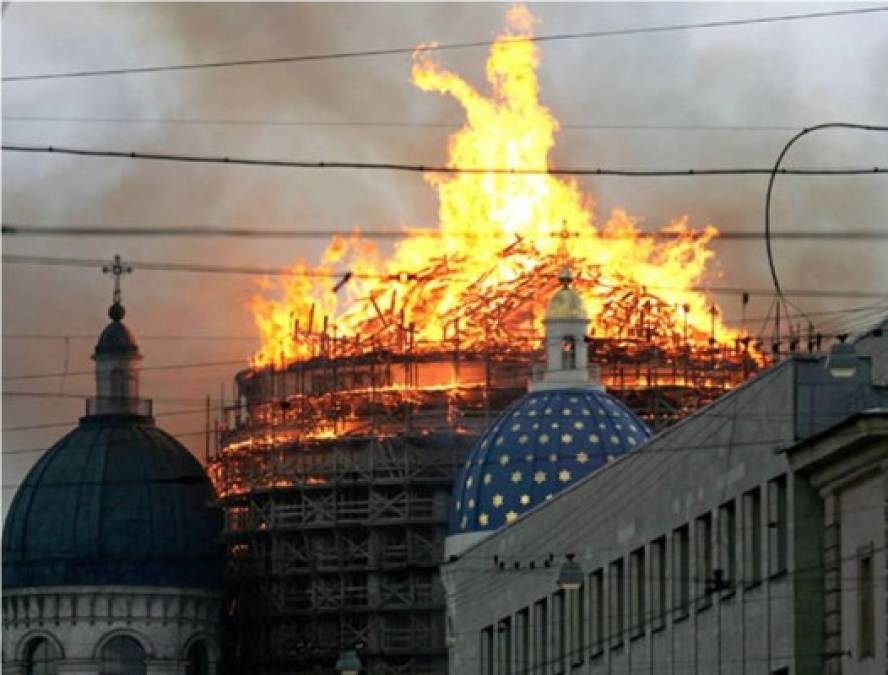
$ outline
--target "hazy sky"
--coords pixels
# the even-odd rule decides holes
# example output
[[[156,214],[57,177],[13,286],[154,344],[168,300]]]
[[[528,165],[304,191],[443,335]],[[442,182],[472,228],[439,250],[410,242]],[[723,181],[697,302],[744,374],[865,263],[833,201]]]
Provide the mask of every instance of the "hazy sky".
[[[181,124],[13,120],[9,117],[230,120],[268,122],[462,122],[461,111],[452,99],[420,91],[411,84],[409,54],[254,67],[4,84],[3,89],[3,142],[311,160],[349,160],[442,163],[449,128],[263,124]],[[544,43],[540,70],[541,98],[563,124],[801,126],[836,120],[888,124],[888,13],[777,24]],[[503,26],[504,4],[35,4],[11,2],[3,14],[3,75],[254,58],[490,39]],[[436,224],[436,196],[418,174],[208,166],[3,153],[3,222],[34,225],[205,226],[324,228],[427,226]],[[128,324],[138,338],[147,365],[246,360],[256,347],[251,316],[243,306],[257,290],[251,277],[140,272],[123,282]],[[3,266],[3,376],[91,370],[90,353],[106,318],[112,285],[98,270]],[[791,133],[758,131],[592,130],[562,130],[553,158],[554,165],[628,167],[769,166]],[[685,213],[696,227],[710,223],[729,230],[761,228],[765,178],[580,179],[604,212],[621,205],[653,228]],[[3,252],[162,261],[274,266],[315,258],[322,245],[270,240],[3,238]],[[531,5],[541,34],[597,30],[851,8],[852,3],[553,3]],[[888,218],[886,178],[780,178],[774,211],[776,229],[885,229]],[[11,393],[93,394],[92,377],[70,376],[64,379],[4,380],[3,428],[60,423],[57,427],[3,432],[4,504],[38,453],[65,432],[83,411],[78,398],[22,397]],[[785,287],[884,290],[886,245],[777,243],[778,261]],[[200,408],[207,392],[217,400],[238,366],[145,372],[142,387],[161,414]],[[887,135],[831,131],[800,142],[788,163],[867,166],[888,163]],[[722,285],[762,288],[770,285],[761,242],[716,244]],[[483,87],[485,49],[439,53],[438,61]],[[157,421],[194,449],[203,450],[202,414],[160,416]],[[807,310],[862,305],[863,301],[803,302]],[[739,299],[721,298],[728,318],[739,317]],[[748,314],[759,317],[767,308],[755,300]]]

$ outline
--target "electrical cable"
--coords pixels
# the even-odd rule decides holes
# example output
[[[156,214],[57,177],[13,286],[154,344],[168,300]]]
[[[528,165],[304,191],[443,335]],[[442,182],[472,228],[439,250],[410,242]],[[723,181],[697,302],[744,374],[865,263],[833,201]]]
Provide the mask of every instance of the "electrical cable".
[[[100,226],[53,226],[4,223],[1,232],[5,236],[96,237],[225,237],[259,239],[331,239],[335,237],[350,238],[395,240],[413,236],[440,238],[444,236],[439,230],[427,228],[411,228],[403,230],[371,230],[283,229],[176,226],[166,227],[136,226],[132,227]],[[771,239],[826,241],[863,241],[888,240],[888,229],[857,229],[837,231],[799,230],[771,234]],[[603,241],[614,240],[637,239],[684,240],[689,236],[682,232],[648,230],[630,234],[599,232],[591,235]],[[759,230],[724,230],[714,236],[711,242],[757,240],[765,238],[766,234]]]
[[[315,278],[341,279],[347,272],[340,271],[302,270],[240,266],[205,265],[189,263],[143,262],[127,262],[134,270],[184,272],[280,277],[285,276],[305,276]],[[25,255],[4,253],[1,260],[5,263],[71,267],[100,268],[106,261],[92,259]],[[880,300],[888,297],[888,290],[881,292],[859,290],[817,289],[783,290],[786,296],[829,298],[840,299],[867,298]],[[751,296],[773,296],[773,291],[766,289],[748,289],[740,287],[695,286],[684,288],[669,286],[646,286],[647,290],[682,290],[740,295],[747,293]],[[354,273],[353,278],[379,279],[395,281],[430,279],[421,273],[404,271],[390,274],[376,274]],[[436,272],[434,277],[459,278],[458,274]]]
[[[888,126],[882,126],[843,122],[827,122],[803,129],[792,137],[784,146],[780,152],[770,172],[765,198],[764,219],[765,246],[769,268],[777,297],[783,304],[788,313],[787,305],[804,314],[803,310],[794,304],[787,301],[780,284],[776,269],[771,240],[771,210],[774,184],[777,176],[781,172],[781,163],[791,148],[797,141],[811,133],[828,129],[846,129],[862,131],[888,132]]]
[[[353,169],[445,174],[452,175],[498,175],[521,176],[551,175],[558,176],[603,176],[633,178],[644,177],[679,177],[772,175],[775,169],[759,167],[680,169],[624,169],[602,168],[555,168],[461,167],[390,162],[324,161],[307,161],[260,159],[156,152],[123,151],[4,143],[1,150],[10,152],[71,155],[76,156],[180,162],[203,164],[216,164],[328,170]],[[776,172],[782,175],[811,176],[847,176],[876,175],[888,173],[888,167],[867,167],[807,168],[779,168]]]
[[[96,117],[58,117],[15,115],[3,115],[2,122],[63,122],[84,123],[222,126],[307,127],[405,128],[426,129],[432,128],[459,129],[464,125],[458,122],[444,123],[432,122],[388,121],[271,120],[241,119],[156,118]],[[802,124],[792,125],[756,125],[648,124],[601,124],[561,123],[558,130],[579,131],[674,131],[699,132],[775,132],[798,131],[806,126]]]
[[[74,71],[54,73],[25,74],[2,77],[2,82],[15,82],[94,77],[102,76],[210,69],[240,66],[249,66],[348,59],[353,58],[413,54],[417,51],[439,51],[487,47],[498,44],[534,42],[538,43],[672,32],[702,29],[714,29],[746,25],[828,18],[877,13],[888,11],[887,6],[798,14],[765,16],[705,22],[651,26],[521,37],[451,43],[337,52],[265,58],[230,60],[199,63]]]

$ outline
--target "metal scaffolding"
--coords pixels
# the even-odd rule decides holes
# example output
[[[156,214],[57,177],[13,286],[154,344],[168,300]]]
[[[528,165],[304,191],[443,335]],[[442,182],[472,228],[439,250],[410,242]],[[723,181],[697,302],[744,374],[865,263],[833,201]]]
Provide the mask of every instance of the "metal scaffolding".
[[[356,335],[345,335],[325,316],[316,332],[313,307],[306,321],[295,320],[292,339],[299,342],[300,359],[244,370],[235,377],[236,398],[218,423],[215,447],[208,451],[208,469],[224,507],[237,653],[232,655],[239,672],[261,675],[331,672],[340,651],[357,645],[367,674],[376,675],[444,675],[447,671],[444,596],[436,568],[443,560],[450,490],[459,465],[479,434],[541,374],[543,336],[528,304],[552,294],[564,257],[542,257],[537,268],[490,293],[480,278],[449,318],[440,341],[420,340],[409,317],[419,302],[440,292],[447,278],[432,271],[417,275],[412,293],[367,299],[369,317]],[[674,422],[742,382],[759,368],[764,359],[747,338],[727,345],[688,325],[687,314],[666,306],[642,287],[620,286],[601,297],[597,325],[607,336],[591,335],[587,345],[596,378],[656,430]],[[503,256],[533,253],[526,242],[517,242]],[[592,285],[596,270],[580,269]]]

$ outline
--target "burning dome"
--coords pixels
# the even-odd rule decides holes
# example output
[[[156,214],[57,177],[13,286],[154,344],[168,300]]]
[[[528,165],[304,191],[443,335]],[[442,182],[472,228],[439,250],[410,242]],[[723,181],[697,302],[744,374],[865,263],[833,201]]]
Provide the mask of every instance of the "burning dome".
[[[649,438],[650,432],[646,425],[618,400],[603,391],[571,388],[529,393],[498,419],[482,437],[467,459],[456,479],[449,516],[449,535],[496,530],[613,459],[638,447]]]

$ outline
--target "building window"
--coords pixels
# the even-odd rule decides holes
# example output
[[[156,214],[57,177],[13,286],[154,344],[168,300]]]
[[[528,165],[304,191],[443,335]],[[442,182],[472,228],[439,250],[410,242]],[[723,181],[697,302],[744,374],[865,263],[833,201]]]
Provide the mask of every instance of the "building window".
[[[625,630],[625,576],[623,559],[611,563],[609,569],[609,586],[610,638],[611,645],[614,649],[623,643],[623,634]]]
[[[209,653],[205,643],[199,640],[193,643],[189,648],[186,656],[187,662],[186,671],[186,675],[210,675]]]
[[[534,661],[536,665],[536,672],[543,673],[547,672],[548,662],[548,620],[547,603],[546,599],[542,599],[535,604],[535,631],[536,635],[535,646],[535,656]]]
[[[787,485],[785,475],[768,482],[769,540],[769,574],[774,575],[785,572],[787,568],[787,532],[788,528],[787,515]]]
[[[875,656],[875,615],[873,547],[870,545],[859,549],[858,554],[858,619],[859,659],[869,658]]]
[[[673,563],[672,567],[673,571],[673,605],[674,617],[677,621],[687,616],[689,610],[690,594],[690,566],[689,527],[685,525],[673,531],[672,539]]]
[[[498,631],[497,671],[499,675],[511,675],[512,649],[512,628],[511,617],[503,618],[499,623]]]
[[[108,641],[101,650],[102,666],[101,675],[146,675],[145,652],[139,642],[132,637],[124,636],[117,636]]]
[[[585,605],[586,591],[583,584],[575,591],[568,593],[571,629],[570,631],[571,639],[571,645],[570,649],[572,665],[579,665],[583,663],[585,656]]]
[[[719,521],[718,525],[719,539],[719,568],[721,572],[722,587],[718,590],[729,592],[735,588],[737,573],[737,537],[736,508],[735,501],[733,500],[719,507]]]
[[[761,557],[762,520],[760,490],[757,488],[743,495],[743,508],[744,556],[743,561],[745,585],[749,588],[759,583],[761,579]]]
[[[655,630],[665,626],[666,601],[667,556],[666,541],[665,536],[652,541],[651,548],[651,608],[652,628]]]
[[[645,630],[646,608],[646,600],[645,596],[646,586],[645,551],[643,547],[630,554],[630,637],[637,637],[644,634]]]
[[[480,638],[480,675],[494,675],[493,642],[493,626],[488,626],[481,631]]]
[[[45,638],[40,637],[32,640],[28,645],[25,651],[25,660],[24,669],[25,675],[56,675],[58,672],[58,663],[60,656],[54,644]]]
[[[517,613],[516,618],[516,670],[520,675],[524,675],[530,672],[530,623],[529,610],[526,608]]]
[[[552,613],[553,627],[551,631],[553,667],[552,671],[555,675],[559,675],[564,672],[565,668],[566,650],[566,630],[567,626],[566,617],[565,591],[561,590],[553,594],[553,604]]]
[[[605,616],[604,593],[604,580],[603,570],[599,569],[589,575],[589,625],[590,653],[593,657],[603,652]]]
[[[713,552],[712,517],[708,513],[696,519],[695,527],[696,543],[695,552],[697,591],[697,607],[700,611],[710,606],[712,602],[713,578]]]
[[[576,369],[576,347],[575,338],[572,336],[566,336],[562,338],[561,345],[561,352],[562,362],[561,366],[563,370],[572,370]]]

